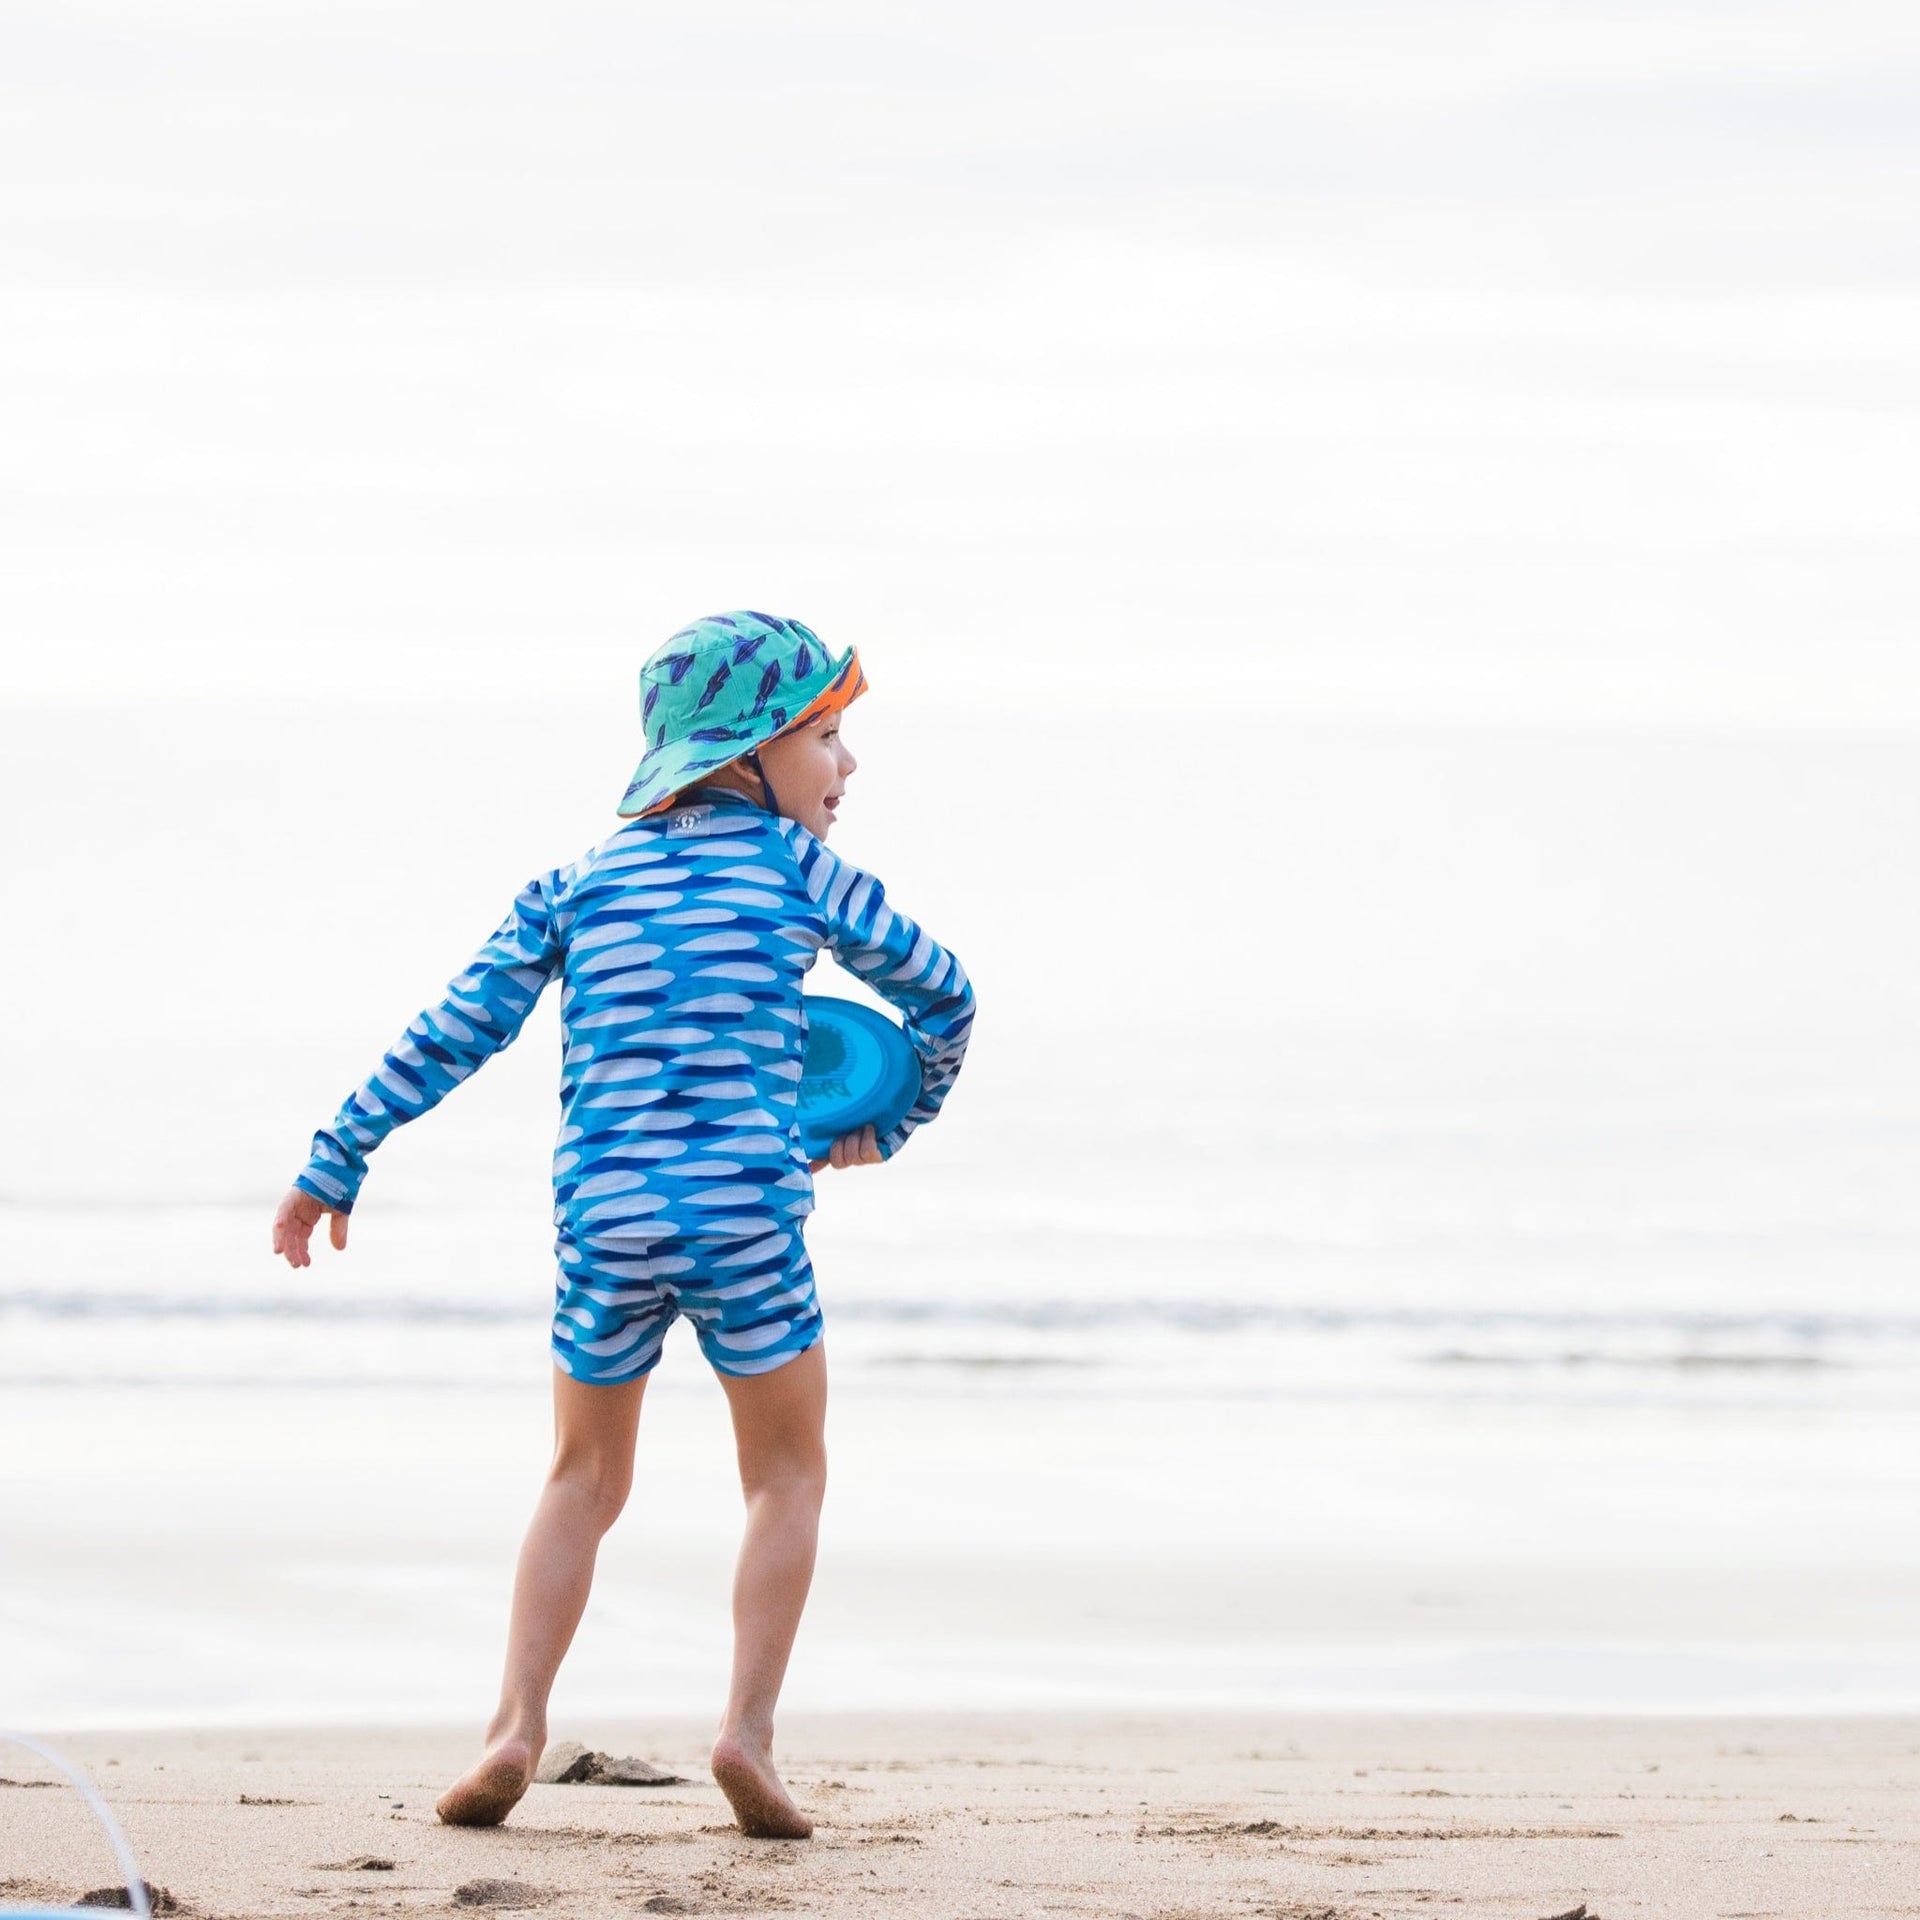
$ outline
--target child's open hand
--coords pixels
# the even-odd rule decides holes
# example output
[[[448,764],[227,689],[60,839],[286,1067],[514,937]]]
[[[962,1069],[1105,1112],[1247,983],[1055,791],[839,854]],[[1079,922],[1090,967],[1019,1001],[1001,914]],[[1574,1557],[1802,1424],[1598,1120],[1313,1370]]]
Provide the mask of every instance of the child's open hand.
[[[272,1248],[274,1253],[285,1257],[289,1265],[298,1268],[310,1265],[309,1238],[323,1214],[330,1218],[330,1241],[335,1250],[344,1250],[347,1242],[348,1216],[331,1210],[296,1186],[282,1200],[274,1218]]]
[[[883,1157],[879,1150],[875,1127],[869,1125],[856,1132],[845,1135],[834,1141],[827,1154],[810,1161],[810,1171],[817,1172],[830,1165],[836,1168],[882,1163]]]

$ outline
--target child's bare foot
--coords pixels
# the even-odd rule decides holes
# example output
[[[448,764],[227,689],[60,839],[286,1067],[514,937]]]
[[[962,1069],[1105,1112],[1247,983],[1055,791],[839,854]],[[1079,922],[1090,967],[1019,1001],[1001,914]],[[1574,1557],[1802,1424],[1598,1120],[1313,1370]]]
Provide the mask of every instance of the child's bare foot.
[[[733,1808],[740,1831],[751,1838],[807,1838],[814,1826],[790,1798],[765,1747],[752,1745],[739,1737],[723,1734],[713,1748],[711,1759],[712,1774]]]
[[[532,1779],[537,1758],[527,1741],[510,1735],[491,1747],[479,1762],[441,1797],[435,1808],[442,1823],[464,1826],[500,1825],[525,1792]]]

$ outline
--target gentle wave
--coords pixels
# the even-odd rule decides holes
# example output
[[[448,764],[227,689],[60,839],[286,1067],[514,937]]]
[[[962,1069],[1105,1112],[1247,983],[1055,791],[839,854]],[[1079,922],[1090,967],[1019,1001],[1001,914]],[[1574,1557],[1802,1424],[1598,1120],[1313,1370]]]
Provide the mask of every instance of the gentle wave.
[[[1687,1341],[1771,1337],[1803,1343],[1920,1339],[1920,1315],[1686,1311],[1531,1311],[1499,1308],[1337,1307],[1227,1299],[904,1300],[854,1296],[833,1299],[835,1317],[904,1326],[987,1325],[1039,1332],[1126,1327],[1172,1327],[1185,1331],[1228,1334],[1249,1331],[1328,1333],[1381,1331],[1432,1334],[1469,1330],[1489,1333],[1663,1335]],[[370,1294],[205,1297],[91,1289],[0,1289],[0,1313],[63,1319],[246,1321],[499,1326],[523,1325],[530,1314],[526,1303]],[[1491,1358],[1466,1351],[1445,1357],[1461,1360]]]
[[[1275,1219],[1270,1208],[1256,1217],[1224,1207],[1152,1207],[1131,1194],[1122,1208],[1109,1195],[1091,1200],[1017,1193],[968,1195],[966,1226],[943,1226],[943,1235],[968,1244],[990,1244],[1011,1231],[1031,1246],[1204,1246],[1216,1255],[1353,1253],[1418,1256],[1519,1251],[1543,1256],[1630,1251],[1643,1255],[1720,1253],[1768,1255],[1920,1252],[1920,1230],[1903,1219],[1818,1221],[1642,1219],[1627,1221],[1579,1216],[1521,1225],[1481,1217],[1455,1223],[1382,1217],[1338,1222]],[[254,1229],[271,1217],[275,1196],[180,1198],[176,1195],[0,1194],[0,1218],[31,1222],[150,1220],[165,1215]],[[523,1214],[488,1206],[489,1189],[451,1190],[428,1200],[380,1197],[381,1216],[409,1223],[523,1218]],[[877,1221],[862,1236],[876,1249],[896,1242]],[[917,1226],[896,1235],[914,1241]]]

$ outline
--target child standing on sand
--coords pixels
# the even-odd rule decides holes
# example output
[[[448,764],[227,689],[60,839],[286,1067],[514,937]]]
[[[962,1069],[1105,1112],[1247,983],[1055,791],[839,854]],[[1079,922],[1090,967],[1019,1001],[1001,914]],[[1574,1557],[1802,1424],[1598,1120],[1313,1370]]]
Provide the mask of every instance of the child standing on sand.
[[[747,1835],[804,1838],[812,1825],[787,1794],[771,1758],[774,1710],[811,1579],[825,1478],[823,1329],[803,1237],[815,1170],[883,1161],[938,1110],[962,1063],[974,1008],[960,963],[887,902],[880,883],[825,848],[854,760],[839,735],[842,712],[867,686],[853,649],[835,659],[801,623],[742,611],[703,619],[670,639],[640,671],[645,754],[618,810],[629,822],[576,862],[531,880],[498,930],[437,1006],[424,1010],[324,1131],[274,1219],[273,1250],[299,1268],[323,1214],[340,1249],[371,1151],[395,1127],[425,1112],[516,1035],[547,982],[562,978],[562,1120],[553,1169],[559,1269],[552,1339],[556,1440],[552,1466],[518,1560],[501,1697],[479,1761],[437,1804],[444,1822],[498,1824],[530,1784],[545,1741],[547,1697],[588,1599],[597,1548],[628,1492],[644,1385],[675,1314],[686,1312],[730,1402],[747,1516],[733,1593],[735,1648],[729,1696],[711,1768]],[[798,1143],[797,1104],[805,1030],[801,979],[825,947],[899,1009],[922,1068],[922,1092],[906,1118],[881,1139],[868,1126],[810,1164]]]

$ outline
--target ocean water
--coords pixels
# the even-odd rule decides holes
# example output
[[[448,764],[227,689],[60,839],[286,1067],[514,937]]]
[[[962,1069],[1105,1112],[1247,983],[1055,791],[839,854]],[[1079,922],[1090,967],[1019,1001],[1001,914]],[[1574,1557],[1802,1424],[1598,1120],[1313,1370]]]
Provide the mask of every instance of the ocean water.
[[[1920,1354],[1916,906],[1905,884],[1920,777],[1901,740],[1295,726],[1159,787],[1140,783],[1169,719],[887,710],[876,694],[853,742],[866,759],[837,840],[963,953],[982,995],[976,1044],[948,1113],[891,1167],[823,1177],[811,1235],[830,1332],[833,1478],[818,1584],[789,1687],[793,1705],[1198,1704],[1874,1710],[1920,1703]],[[476,706],[426,765],[401,714],[346,705],[284,729],[265,708],[83,704],[9,712],[3,763],[18,936],[3,956],[10,1029],[0,1216],[0,1717],[34,1724],[478,1717],[492,1687],[513,1551],[544,1462],[554,1013],[377,1159],[347,1250],[295,1275],[267,1254],[268,1218],[311,1130],[488,931],[521,879],[606,831],[607,782],[543,711]],[[649,1390],[638,1482],[558,1697],[563,1714],[718,1704],[737,1504],[720,1396],[682,1329]]]

